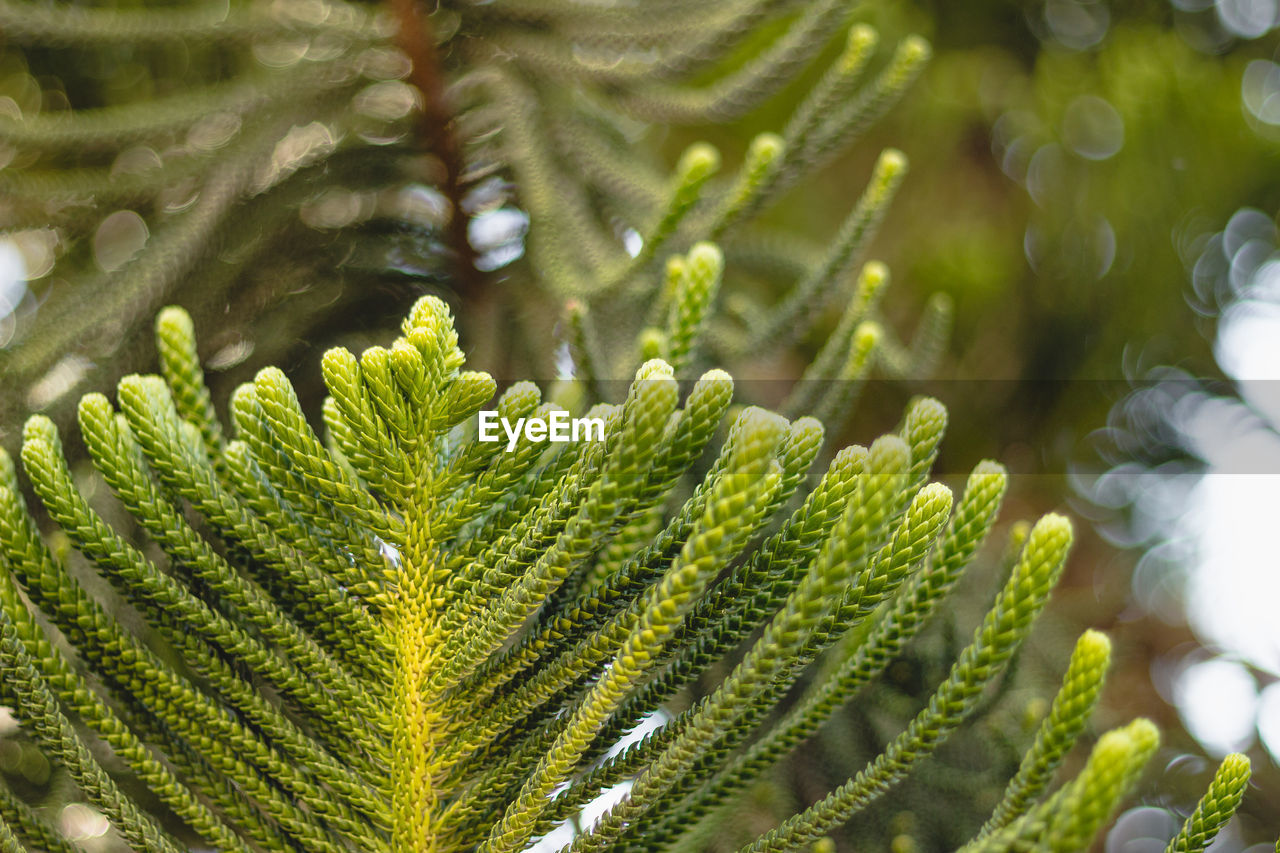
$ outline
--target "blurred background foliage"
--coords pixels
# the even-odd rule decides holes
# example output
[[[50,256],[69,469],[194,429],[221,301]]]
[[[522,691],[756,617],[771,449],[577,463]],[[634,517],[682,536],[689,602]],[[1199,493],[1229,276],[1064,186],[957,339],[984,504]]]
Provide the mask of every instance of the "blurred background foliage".
[[[944,478],[987,456],[1002,459],[1015,474],[1012,517],[1065,507],[1098,523],[1079,545],[1052,624],[1043,627],[988,713],[972,723],[989,749],[946,749],[908,789],[911,807],[850,828],[844,838],[876,838],[874,849],[941,850],[971,832],[1010,773],[1050,688],[1042,674],[1062,669],[1067,638],[1083,623],[1113,632],[1119,657],[1107,694],[1114,720],[1141,710],[1170,733],[1146,800],[1120,818],[1107,850],[1159,850],[1176,825],[1170,814],[1189,811],[1213,768],[1201,755],[1227,751],[1178,728],[1189,717],[1170,672],[1223,653],[1246,668],[1258,694],[1274,686],[1280,672],[1191,630],[1181,606],[1198,553],[1194,548],[1150,558],[1169,538],[1171,526],[1152,523],[1151,497],[1186,496],[1187,480],[1147,474],[1192,474],[1210,465],[1203,446],[1163,415],[1191,394],[1257,410],[1215,348],[1223,315],[1243,299],[1276,249],[1274,214],[1280,207],[1280,7],[1275,0],[874,0],[854,12],[881,32],[886,51],[906,33],[922,33],[934,46],[933,60],[913,89],[861,142],[790,192],[760,217],[807,252],[825,244],[864,187],[880,150],[893,145],[907,153],[912,168],[870,253],[892,269],[895,282],[883,309],[892,327],[911,330],[935,292],[951,296],[955,321],[947,352],[930,378],[872,385],[841,444],[892,426],[909,394],[930,392],[952,408],[951,427],[938,467]],[[205,301],[210,351],[223,395],[263,364],[311,365],[315,352],[340,341],[355,347],[379,337],[413,296],[448,279],[436,260],[441,235],[396,228],[391,217],[372,216],[354,230],[321,230],[303,217],[289,219],[272,238],[286,262],[253,267]],[[860,755],[874,754],[885,731],[919,704],[967,619],[952,613],[814,748],[792,759],[747,808],[768,812],[770,801],[816,796]],[[98,67],[67,66],[58,55],[0,49],[0,100],[32,98],[28,81],[96,103],[117,103],[180,80],[224,75],[224,53],[152,53],[145,64],[127,49]],[[518,221],[507,221],[483,294],[450,293],[475,349],[509,375],[536,359],[545,371],[551,351],[500,354],[513,329],[549,329],[561,304],[529,290]],[[630,139],[638,153],[671,168],[692,142],[709,141],[737,163],[754,135],[784,127],[797,99],[841,50],[834,38],[821,59],[755,112],[728,125],[634,126]],[[1280,819],[1280,702],[1271,701],[1269,730],[1231,744],[1254,758],[1256,786],[1218,850],[1239,850],[1273,837]],[[766,385],[795,380],[839,317],[834,311],[794,346],[731,365],[736,375]],[[0,740],[0,773],[26,798],[58,782],[20,738]],[[0,351],[42,295],[34,275],[30,295],[0,292]],[[118,372],[148,364],[142,335],[118,355]],[[41,247],[26,246],[28,272]],[[19,415],[7,412],[0,425],[11,430]],[[1183,518],[1165,505],[1164,521]]]
[[[986,20],[952,3],[932,9],[937,60],[900,114],[902,138],[947,143],[948,156],[927,159],[906,143],[918,170],[894,211],[941,238],[889,262],[928,289],[955,288],[955,378],[1006,377],[1010,383],[978,383],[980,404],[1002,412],[995,435],[975,435],[1014,456],[1010,444],[1028,448],[1026,473],[1073,472],[1074,509],[1097,520],[1098,548],[1078,564],[1068,607],[1081,618],[1112,626],[1132,656],[1121,663],[1122,702],[1167,704],[1166,725],[1191,728],[1170,746],[1165,777],[1170,787],[1206,772],[1201,750],[1220,756],[1231,745],[1252,750],[1259,772],[1252,816],[1266,825],[1280,813],[1276,685],[1280,634],[1256,609],[1275,610],[1273,542],[1244,508],[1275,506],[1276,449],[1255,437],[1275,423],[1275,360],[1223,358],[1223,330],[1238,327],[1255,352],[1277,327],[1231,322],[1247,306],[1276,305],[1264,277],[1274,254],[1274,220],[1280,183],[1277,165],[1275,3],[1178,0],[1142,3],[990,3]],[[1167,832],[1167,815],[1136,807],[1114,830],[1115,849]],[[1050,500],[1060,484],[1029,478],[1024,493]],[[921,187],[950,184],[950,205],[939,210]],[[1245,819],[1223,850],[1258,843]],[[1164,796],[1155,805],[1186,807]],[[956,414],[957,425],[981,422]]]
[[[913,165],[873,252],[893,268],[897,281],[889,311],[909,318],[934,291],[953,296],[954,335],[935,379],[919,384],[954,407],[943,463],[991,453],[1024,475],[1015,497],[1043,509],[1071,494],[1070,508],[1098,522],[1062,595],[1062,612],[1116,632],[1128,653],[1109,692],[1115,704],[1163,709],[1162,725],[1191,727],[1168,747],[1164,791],[1150,803],[1185,811],[1192,786],[1209,770],[1202,755],[1249,748],[1259,771],[1251,810],[1221,849],[1241,849],[1266,838],[1257,831],[1280,816],[1280,729],[1276,663],[1280,634],[1250,604],[1273,613],[1277,597],[1272,546],[1245,547],[1256,537],[1275,542],[1238,504],[1211,509],[1192,500],[1204,471],[1249,478],[1255,503],[1274,512],[1276,461],[1276,348],[1266,368],[1251,364],[1252,393],[1240,387],[1239,359],[1223,364],[1220,328],[1263,300],[1272,323],[1239,330],[1255,342],[1275,335],[1276,284],[1274,215],[1280,203],[1280,91],[1274,2],[1184,0],[1122,3],[1054,1],[879,4],[872,17],[883,30],[908,29],[927,34],[936,55],[919,83],[865,144],[773,214],[802,232],[820,233],[845,189],[864,173],[877,143],[901,146]],[[1164,811],[1137,807],[1119,823],[1113,849],[1144,849],[1173,825]],[[1233,542],[1237,581],[1230,585],[1201,530],[1216,526],[1216,542]],[[1233,636],[1212,628],[1235,621]]]

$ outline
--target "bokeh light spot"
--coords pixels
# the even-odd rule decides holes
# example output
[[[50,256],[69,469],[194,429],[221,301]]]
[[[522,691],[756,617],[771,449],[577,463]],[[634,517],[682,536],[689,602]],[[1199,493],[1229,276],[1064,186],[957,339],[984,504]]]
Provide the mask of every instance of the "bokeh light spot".
[[[1068,105],[1063,117],[1063,140],[1074,153],[1089,160],[1105,160],[1120,151],[1124,142],[1124,121],[1108,100],[1092,95],[1083,95],[1076,98]]]
[[[1179,714],[1186,728],[1210,754],[1221,757],[1231,752],[1247,749],[1255,740],[1255,721],[1258,699],[1256,682],[1247,669],[1238,662],[1223,657],[1191,664],[1179,676],[1175,689]]]
[[[95,232],[92,243],[95,262],[104,271],[109,272],[119,269],[135,256],[145,245],[149,237],[149,231],[145,222],[139,214],[131,210],[121,210],[111,214],[104,219]]]

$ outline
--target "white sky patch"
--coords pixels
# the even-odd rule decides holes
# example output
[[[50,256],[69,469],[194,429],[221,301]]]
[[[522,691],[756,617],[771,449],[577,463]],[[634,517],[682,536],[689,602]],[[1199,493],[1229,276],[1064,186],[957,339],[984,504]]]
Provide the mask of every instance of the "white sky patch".
[[[400,550],[394,545],[385,541],[378,537],[375,537],[375,543],[379,549],[381,555],[388,563],[393,568],[398,570],[402,567]]]
[[[630,780],[626,780],[606,790],[598,797],[586,805],[581,812],[580,821],[583,828],[589,830],[611,809],[625,798],[633,788],[634,782]]]
[[[1224,369],[1238,380],[1242,397],[1261,414],[1275,424],[1280,425],[1280,293],[1274,302],[1246,299],[1231,306],[1221,318],[1215,355]]]
[[[529,228],[529,216],[522,211],[508,206],[481,212],[468,222],[468,241],[478,254],[476,265],[481,271],[493,271],[512,263],[524,254],[524,240]]]
[[[1280,682],[1274,682],[1259,693],[1257,708],[1257,727],[1260,738],[1275,762],[1280,765]]]
[[[554,360],[557,378],[559,380],[572,380],[575,375],[575,365],[571,349],[567,341],[562,341],[555,351]]]
[[[16,334],[17,319],[16,315],[19,307],[27,293],[27,280],[29,275],[25,258],[17,245],[11,240],[2,240],[0,244],[0,348],[7,346]]]
[[[571,843],[575,836],[572,825],[566,821],[558,825],[551,832],[535,841],[532,845],[526,848],[526,853],[556,853],[563,847]]]
[[[1256,683],[1251,673],[1239,663],[1221,657],[1189,665],[1179,676],[1175,688],[1177,706],[1184,725],[1208,752],[1221,758],[1230,752],[1246,750],[1254,743],[1258,701]]]
[[[1179,424],[1207,466],[1205,476],[1191,494],[1185,520],[1196,541],[1197,560],[1187,588],[1188,619],[1203,638],[1262,669],[1280,675],[1280,630],[1276,629],[1275,608],[1280,599],[1280,559],[1276,552],[1277,509],[1280,505],[1280,373],[1280,304],[1246,299],[1234,304],[1223,316],[1217,344],[1217,356],[1224,369],[1239,381],[1241,395],[1253,411],[1226,400],[1204,400]],[[1269,287],[1269,276],[1261,275],[1254,281],[1263,288]]]
[[[630,791],[634,783],[630,780],[626,780],[606,790],[582,808],[578,816],[578,823],[584,830],[588,830],[615,805],[623,800]],[[556,853],[563,847],[571,843],[576,836],[572,821],[562,821],[551,832],[535,841],[526,849],[525,853]]]
[[[1234,474],[1208,473],[1194,490],[1188,515],[1198,541],[1198,559],[1187,586],[1187,614],[1191,625],[1203,639],[1236,655],[1259,668],[1280,675],[1280,634],[1274,617],[1280,597],[1280,564],[1276,551],[1277,510],[1280,506],[1280,474]],[[1280,466],[1280,455],[1272,463]]]
[[[584,806],[577,815],[578,825],[585,830],[589,829],[615,805],[623,800],[634,786],[632,780],[624,780],[603,792]],[[672,718],[665,710],[658,709],[642,719],[640,723],[612,746],[605,756],[605,760],[616,756],[632,745],[638,743],[650,734],[664,727]],[[572,842],[576,834],[572,820],[559,823],[550,833],[536,840],[526,848],[525,853],[555,853]]]
[[[659,709],[643,718],[637,726],[617,742],[606,754],[606,758],[611,758],[619,754],[632,745],[638,743],[650,734],[662,728],[673,719],[666,711]]]
[[[1178,548],[1188,569],[1183,600],[1187,620],[1214,657],[1188,656],[1176,680],[1173,697],[1184,724],[1208,752],[1217,755],[1250,747],[1259,739],[1280,765],[1280,687],[1272,685],[1262,691],[1254,670],[1280,676],[1280,636],[1275,615],[1280,596],[1280,556],[1277,552],[1277,511],[1280,506],[1280,255],[1276,254],[1271,218],[1256,215],[1260,229],[1233,227],[1253,212],[1245,211],[1234,216],[1224,235],[1224,252],[1230,260],[1232,299],[1220,315],[1214,354],[1226,374],[1236,381],[1240,399],[1197,391],[1180,397],[1165,414],[1183,435],[1187,449],[1204,461],[1204,473],[1187,494],[1180,511],[1168,512],[1162,525],[1165,546]],[[1255,242],[1261,248],[1243,261]],[[1259,230],[1268,233],[1265,240],[1253,233]]]
[[[27,271],[25,260],[21,252],[13,241],[0,241],[0,318],[7,316],[16,309],[26,291]]]
[[[633,228],[626,228],[622,234],[622,239],[625,250],[630,257],[634,258],[638,256],[643,248],[644,244],[644,240],[640,233]]]

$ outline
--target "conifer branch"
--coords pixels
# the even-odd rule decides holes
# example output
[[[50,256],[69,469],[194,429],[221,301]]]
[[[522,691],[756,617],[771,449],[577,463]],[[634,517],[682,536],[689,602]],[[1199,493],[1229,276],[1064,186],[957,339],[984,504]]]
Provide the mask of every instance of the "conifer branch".
[[[391,346],[326,354],[328,442],[317,436],[285,374],[266,368],[233,396],[234,435],[224,435],[197,365],[192,320],[176,308],[162,312],[156,328],[164,376],[127,376],[117,387],[118,409],[102,394],[81,399],[79,427],[95,469],[138,524],[139,542],[112,526],[72,476],[57,428],[44,416],[28,420],[21,460],[35,493],[70,543],[183,658],[182,670],[156,656],[77,582],[36,531],[10,458],[0,454],[0,663],[23,720],[125,836],[145,849],[182,850],[182,844],[133,803],[85,748],[71,710],[196,834],[224,849],[516,851],[577,812],[603,788],[629,780],[630,795],[568,845],[575,851],[619,851],[691,843],[718,806],[816,729],[909,642],[974,557],[991,528],[1007,477],[993,462],[978,466],[952,515],[950,491],[928,479],[948,418],[937,400],[913,400],[896,434],[840,452],[813,490],[803,487],[826,434],[817,421],[746,408],[699,476],[692,472],[729,411],[734,385],[721,370],[705,373],[682,403],[670,363],[642,365],[622,406],[594,406],[603,434],[557,448],[524,433],[503,450],[481,439],[477,413],[496,388],[488,375],[467,370],[449,312],[437,298],[418,301]],[[1008,584],[926,709],[864,771],[819,803],[743,848],[753,852],[803,848],[876,799],[959,726],[1009,661],[1060,573],[1071,533],[1066,520],[1049,515],[1031,529]],[[1000,849],[1029,838],[1068,850],[1092,836],[1133,781],[1155,738],[1140,725],[1103,742],[1080,778],[1036,804],[1050,773],[1081,729],[1105,668],[1105,640],[1086,634],[1041,733],[975,849]],[[682,362],[697,348],[718,272],[718,251],[705,245],[676,266],[668,352]],[[745,654],[704,698],[627,752],[604,756],[618,737],[749,638]],[[1223,776],[1188,833],[1192,847],[1238,806],[1239,780]],[[511,387],[496,403],[503,416],[549,417],[561,412],[527,382]],[[793,710],[770,726],[768,713],[826,652],[830,660]],[[17,806],[0,809],[13,843],[35,843],[45,829]],[[36,613],[66,635],[95,676],[83,678],[61,656]],[[696,484],[683,502],[666,503],[684,477]],[[802,489],[806,497],[778,528],[776,518]]]
[[[1208,790],[1166,849],[1166,853],[1198,853],[1210,845],[1219,832],[1238,808],[1250,776],[1250,762],[1247,756],[1233,752],[1225,758],[1215,773]]]
[[[517,853],[561,824],[571,826],[570,851],[698,850],[722,805],[821,727],[917,638],[989,538],[1009,478],[994,461],[977,465],[959,499],[930,479],[948,421],[941,401],[914,398],[893,433],[825,455],[873,372],[908,378],[930,371],[944,347],[952,305],[935,294],[911,335],[898,335],[879,309],[889,272],[863,257],[906,170],[902,154],[888,150],[825,250],[758,226],[759,215],[883,115],[921,71],[930,48],[911,36],[880,62],[874,33],[840,0],[585,4],[571,0],[447,1],[430,14],[413,0],[391,0],[388,17],[342,1],[236,4],[215,14],[188,2],[149,12],[0,1],[0,28],[39,80],[50,62],[159,50],[219,59],[182,82],[150,78],[137,99],[69,92],[74,110],[5,112],[0,134],[18,164],[0,175],[9,205],[0,229],[51,234],[56,292],[0,358],[0,372],[25,389],[66,356],[98,361],[115,393],[67,394],[22,429],[21,469],[0,449],[0,694],[53,762],[136,850]],[[563,309],[563,339],[527,347],[535,356],[564,345],[574,373],[548,390],[519,381],[504,390],[472,361],[443,298],[417,298],[393,339],[357,352],[336,346],[321,358],[323,403],[273,366],[232,391],[225,421],[213,404],[227,391],[205,379],[194,331],[228,303],[278,306],[289,287],[358,273],[475,296],[464,320],[500,307],[484,271],[505,264],[502,310],[538,324]],[[831,849],[834,828],[877,801],[980,709],[1049,597],[1071,542],[1070,523],[1054,514],[1012,532],[1011,577],[925,708],[859,774],[742,850]],[[1158,742],[1143,720],[1103,736],[1079,776],[1047,794],[1049,778],[1083,730],[1106,670],[1107,641],[1090,632],[1078,644],[1061,691],[998,808],[967,850],[1084,849],[1120,804]],[[647,123],[735,121],[771,97],[837,38],[844,47],[776,132],[760,132],[723,177],[717,150],[697,142],[673,165],[655,156]],[[834,329],[780,415],[754,405],[715,362],[801,341],[834,305]],[[1237,808],[1248,769],[1229,758],[1171,851],[1201,849]],[[0,789],[0,849],[67,851],[74,846],[9,791]],[[145,211],[146,243],[131,260],[106,263],[88,246],[108,204]],[[470,216],[527,213],[527,260],[523,232],[495,251],[472,245]],[[163,308],[155,322],[159,375],[112,353],[163,304],[177,299],[198,309]],[[295,302],[297,316],[264,318],[257,345],[276,355],[326,314]],[[599,792],[625,782],[630,792],[592,826],[581,822]],[[661,714],[668,723],[615,755],[624,734]],[[553,425],[582,416],[587,437],[559,440]],[[24,407],[4,398],[2,428]],[[770,286],[743,288],[741,272]]]

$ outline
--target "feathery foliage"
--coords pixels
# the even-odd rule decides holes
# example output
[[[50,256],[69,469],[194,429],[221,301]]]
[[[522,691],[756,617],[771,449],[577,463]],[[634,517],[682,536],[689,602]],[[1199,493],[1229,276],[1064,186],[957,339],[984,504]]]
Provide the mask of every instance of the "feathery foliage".
[[[0,347],[0,371],[28,396],[1,399],[0,426],[19,408],[50,409],[98,365],[122,372],[133,357],[119,349],[164,302],[182,300],[202,318],[229,308],[257,317],[261,356],[364,297],[341,281],[429,280],[474,310],[519,313],[533,341],[560,315],[578,389],[515,383],[495,403],[503,419],[545,418],[567,407],[604,425],[600,442],[481,441],[475,415],[498,389],[488,374],[465,369],[452,318],[440,298],[417,300],[393,345],[324,355],[324,408],[308,414],[284,373],[268,368],[233,394],[226,433],[200,369],[190,315],[166,308],[156,325],[162,376],[125,376],[115,396],[84,395],[75,413],[92,474],[77,467],[49,416],[27,420],[20,461],[39,506],[28,512],[15,464],[0,450],[0,697],[131,848],[141,850],[518,851],[559,826],[574,826],[569,852],[696,849],[730,802],[891,664],[957,583],[993,527],[1007,477],[995,462],[977,465],[959,498],[928,478],[947,418],[936,400],[914,400],[895,434],[835,454],[823,476],[810,477],[828,430],[842,425],[874,363],[896,376],[927,371],[946,334],[948,303],[932,299],[912,341],[902,344],[877,319],[888,270],[861,258],[907,168],[901,152],[886,151],[827,249],[815,252],[755,226],[759,214],[873,123],[910,85],[930,51],[914,36],[878,60],[875,35],[841,1],[583,4],[553,0],[442,1],[429,16],[408,0],[379,8],[330,0],[118,9],[0,0],[5,61],[22,66],[0,98],[0,227],[53,277],[19,309],[16,346]],[[806,849],[881,797],[961,726],[1008,665],[1060,574],[1072,534],[1066,519],[1049,515],[1027,531],[1002,590],[928,703],[866,767],[824,798],[743,846],[741,853]],[[1145,720],[1102,737],[1080,776],[1044,797],[1051,775],[1082,730],[1107,668],[1106,639],[1082,637],[1057,701],[975,848],[1078,850],[1100,829],[1156,745]],[[649,127],[733,122],[779,91],[839,33],[844,48],[778,132],[757,135],[726,179],[715,148],[693,144],[671,170],[634,149]],[[804,379],[778,415],[755,407],[732,415],[733,380],[703,361],[730,362],[803,339],[833,304],[844,309]],[[6,792],[0,799],[3,849],[72,850],[42,815]],[[1237,770],[1208,794],[1183,848],[1205,841],[1239,803]],[[710,687],[653,733],[619,752],[619,738],[664,711],[695,678]],[[585,805],[623,783],[629,794],[593,826],[579,826]],[[485,236],[494,213],[528,214],[529,235]],[[635,374],[625,398],[613,406],[606,380]],[[548,366],[551,347],[513,351]],[[127,78],[81,68],[132,68]]]
[[[0,5],[3,60],[16,67],[0,97],[0,149],[10,162],[0,175],[0,227],[26,254],[34,281],[0,347],[0,369],[28,395],[1,400],[0,423],[15,429],[26,410],[47,410],[63,424],[76,390],[145,366],[142,328],[163,303],[181,302],[199,319],[224,314],[256,334],[219,341],[231,364],[249,343],[268,364],[347,309],[395,294],[404,308],[424,281],[467,306],[459,317],[477,330],[514,321],[517,340],[486,359],[506,374],[511,363],[533,364],[539,376],[553,368],[552,328],[564,310],[592,359],[575,361],[574,372],[599,391],[599,380],[627,379],[641,354],[672,349],[673,367],[690,356],[664,326],[683,273],[667,256],[715,241],[728,259],[730,294],[702,293],[708,355],[723,364],[805,336],[828,308],[851,305],[811,378],[836,379],[860,368],[845,356],[855,349],[869,368],[873,339],[886,370],[914,375],[928,370],[948,329],[949,305],[941,296],[929,302],[916,339],[901,345],[881,327],[855,338],[861,322],[873,319],[879,289],[855,294],[852,276],[906,169],[901,152],[887,151],[826,250],[752,223],[781,195],[834,157],[893,104],[922,69],[930,48],[915,36],[878,58],[877,35],[841,0],[804,4],[735,0],[704,4],[580,4],[549,0],[437,3],[430,15],[410,0],[391,0],[385,9],[337,0],[237,3],[216,13],[195,2],[137,10],[5,0]],[[718,178],[721,155],[706,143],[691,145],[671,172],[655,141],[663,127],[733,122],[769,100],[837,38],[845,49],[799,102],[785,128],[755,137],[730,175]]]
[[[596,405],[603,440],[553,443],[526,432],[511,446],[481,440],[475,415],[496,391],[490,376],[466,370],[449,312],[437,298],[423,297],[391,346],[324,356],[326,439],[314,432],[283,372],[266,368],[232,398],[232,435],[224,434],[203,383],[188,315],[168,308],[156,322],[163,376],[126,376],[112,401],[92,393],[79,402],[80,431],[95,469],[139,528],[128,536],[76,482],[51,421],[36,415],[25,427],[21,464],[42,506],[77,552],[175,649],[176,660],[155,653],[87,587],[72,555],[40,537],[7,455],[0,466],[0,652],[5,700],[134,849],[175,852],[197,842],[228,850],[520,851],[614,784],[630,781],[630,794],[568,844],[569,851],[657,850],[687,842],[716,810],[877,675],[945,598],[992,529],[1007,480],[999,464],[981,462],[958,497],[927,478],[945,426],[945,409],[929,398],[913,402],[897,432],[839,452],[811,490],[805,483],[823,441],[821,424],[748,407],[733,418],[718,453],[710,448],[729,415],[734,383],[722,370],[705,373],[683,397],[666,361],[644,363],[622,405]],[[933,698],[883,752],[838,790],[744,847],[742,852],[803,850],[886,792],[958,728],[1022,642],[1060,575],[1073,534],[1067,519],[1050,514],[1032,526],[1006,582]],[[1039,796],[1096,698],[1108,661],[1108,642],[1091,631],[1080,640],[1060,695],[1004,801],[974,846],[984,849],[1079,849],[1098,830],[1156,746],[1155,730],[1143,720],[1101,738],[1082,774],[1045,799]],[[697,675],[707,675],[736,646],[743,650],[708,694],[621,753],[610,747]],[[3,813],[10,849],[44,849],[56,832],[32,812]],[[534,384],[520,382],[499,396],[496,411],[509,420],[552,413]],[[144,810],[89,744],[101,741],[157,799]],[[831,666],[781,720],[768,713],[821,656]],[[1214,787],[1196,836],[1233,809],[1238,783]],[[704,454],[713,458],[683,500],[674,488]]]

